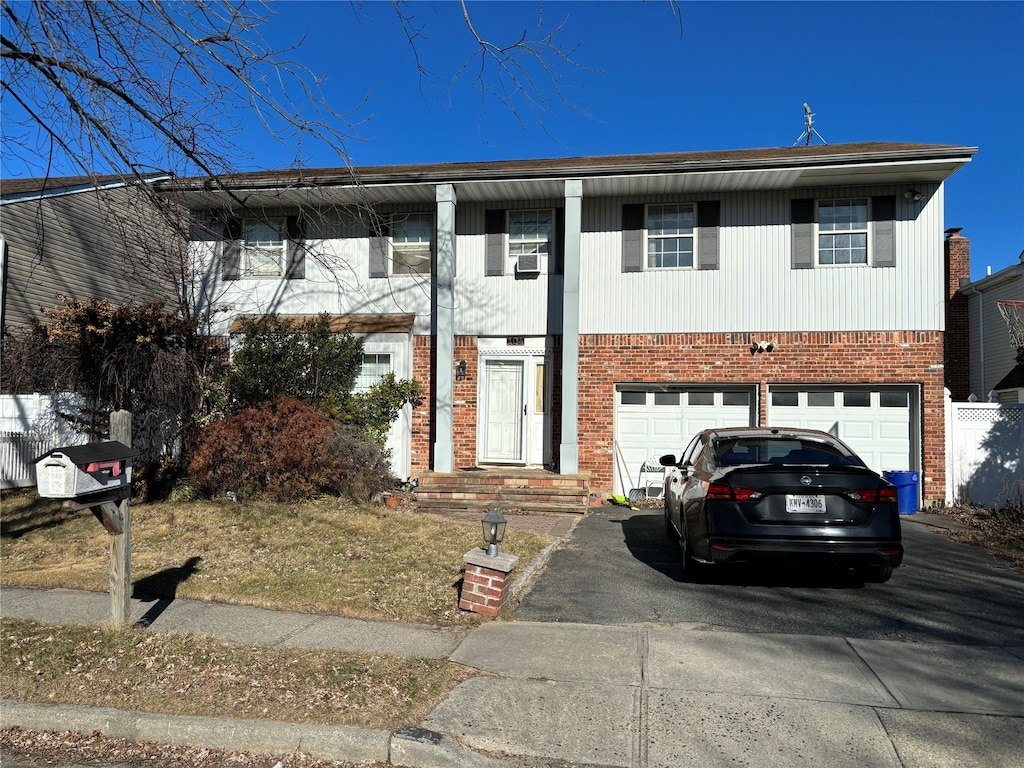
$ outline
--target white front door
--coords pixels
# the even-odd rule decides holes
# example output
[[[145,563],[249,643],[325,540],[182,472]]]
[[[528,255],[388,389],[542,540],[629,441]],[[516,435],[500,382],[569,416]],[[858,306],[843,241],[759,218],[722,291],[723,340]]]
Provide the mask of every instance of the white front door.
[[[516,463],[524,461],[524,426],[526,411],[524,384],[524,359],[493,359],[485,361],[484,369],[485,373],[484,389],[485,401],[483,450],[481,460],[485,462]]]

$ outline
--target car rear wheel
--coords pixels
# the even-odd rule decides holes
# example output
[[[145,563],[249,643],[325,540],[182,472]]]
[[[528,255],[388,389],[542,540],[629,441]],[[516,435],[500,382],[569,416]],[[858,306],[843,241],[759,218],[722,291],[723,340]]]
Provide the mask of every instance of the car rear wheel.
[[[870,583],[886,583],[891,577],[894,569],[888,565],[874,565],[864,567],[861,571],[861,575],[864,581]]]
[[[689,580],[695,582],[699,582],[706,576],[708,567],[707,565],[696,560],[694,556],[691,540],[684,521],[682,528],[682,534],[680,537],[680,543],[683,553],[683,569]]]

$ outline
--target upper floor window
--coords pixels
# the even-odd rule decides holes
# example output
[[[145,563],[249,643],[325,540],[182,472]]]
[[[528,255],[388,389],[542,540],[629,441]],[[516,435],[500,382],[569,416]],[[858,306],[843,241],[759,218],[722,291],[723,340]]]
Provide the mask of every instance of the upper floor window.
[[[510,258],[515,259],[517,272],[540,272],[546,269],[548,259],[551,253],[554,229],[554,217],[552,209],[545,210],[513,210],[508,212],[508,250]]]
[[[694,204],[681,204],[655,205],[647,206],[647,267],[655,269],[660,268],[692,268],[694,264],[694,246],[695,208]]]
[[[244,219],[242,223],[242,237],[243,241],[241,275],[249,277],[282,276],[285,261],[286,223],[285,217],[262,219]]]
[[[361,368],[356,380],[354,389],[358,392],[367,391],[387,374],[392,372],[391,361],[391,355],[387,353],[364,353]]]
[[[433,215],[429,213],[413,213],[411,214],[393,214],[392,221],[391,243],[392,247],[392,274],[431,274],[431,246],[433,237],[434,223]]]
[[[868,203],[866,198],[838,200],[819,200],[818,205],[818,264],[824,265],[868,264],[867,244],[868,240]]]

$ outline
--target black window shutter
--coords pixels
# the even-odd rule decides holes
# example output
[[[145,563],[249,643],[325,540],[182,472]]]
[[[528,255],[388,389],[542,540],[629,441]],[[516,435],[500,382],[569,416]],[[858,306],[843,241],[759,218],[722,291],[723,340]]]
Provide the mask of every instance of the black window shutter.
[[[896,196],[876,196],[871,198],[871,216],[873,223],[873,227],[871,263],[873,267],[896,267],[894,222],[896,214]]]
[[[237,280],[241,277],[242,239],[242,223],[240,219],[232,217],[227,219],[224,224],[224,231],[222,245],[221,263],[222,279],[227,280]]]
[[[387,214],[380,214],[374,213],[371,222],[369,243],[370,247],[369,260],[369,274],[370,278],[379,277],[387,277],[388,273],[387,264],[387,241],[390,235],[389,218]]]
[[[791,232],[792,244],[791,265],[792,269],[806,269],[815,267],[815,249],[813,239],[815,208],[815,201],[812,197],[803,199],[792,199],[791,204]]]
[[[557,208],[555,211],[555,222],[554,242],[552,245],[553,264],[548,273],[561,274],[564,272],[565,221],[565,212],[564,208]]]
[[[288,265],[285,275],[286,279],[305,279],[305,219],[301,216],[287,216],[287,253]]]
[[[503,275],[505,271],[506,254],[505,249],[505,237],[507,221],[506,213],[504,209],[485,210],[484,230],[485,234],[485,274],[489,276]]]
[[[697,204],[698,246],[698,269],[718,270],[719,266],[720,201],[706,201]]]
[[[642,252],[644,221],[644,204],[627,204],[622,206],[622,272],[638,272],[643,270],[643,256]]]

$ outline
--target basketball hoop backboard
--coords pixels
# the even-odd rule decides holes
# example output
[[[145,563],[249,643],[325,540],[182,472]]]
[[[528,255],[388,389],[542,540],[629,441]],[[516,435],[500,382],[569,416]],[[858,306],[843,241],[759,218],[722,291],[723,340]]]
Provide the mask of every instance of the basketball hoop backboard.
[[[1024,300],[1001,300],[996,302],[1000,312],[1007,323],[1011,342],[1015,349],[1020,350],[1024,347]]]

